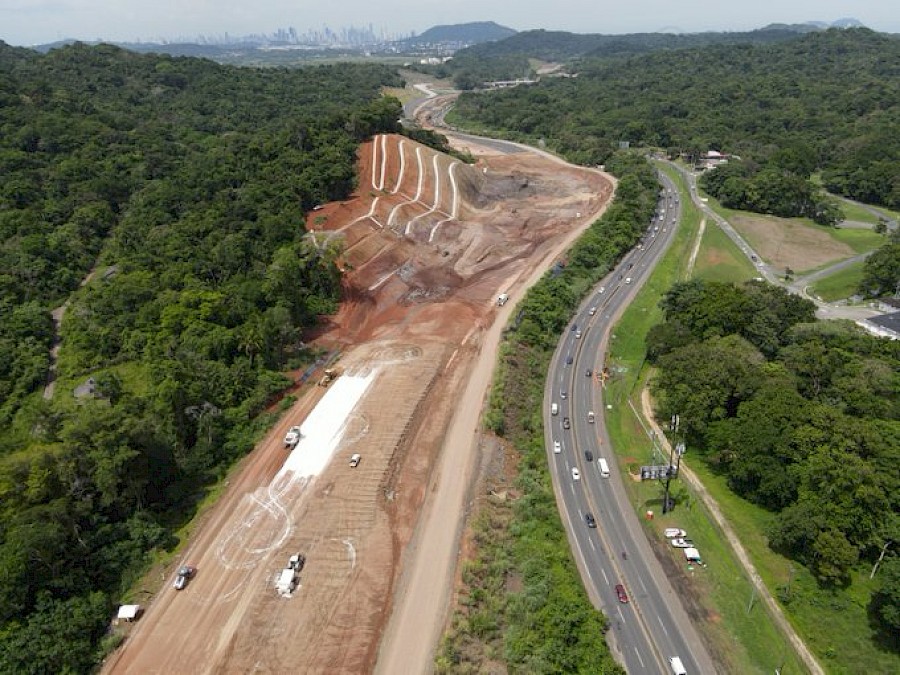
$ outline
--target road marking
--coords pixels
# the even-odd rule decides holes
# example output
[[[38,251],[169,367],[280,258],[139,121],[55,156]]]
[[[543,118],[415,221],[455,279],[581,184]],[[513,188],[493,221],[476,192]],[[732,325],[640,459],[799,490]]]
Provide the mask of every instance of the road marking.
[[[600,568],[603,575],[604,579],[607,584],[607,585],[611,585],[607,576],[604,568],[600,567],[602,568]]]
[[[592,538],[588,538],[590,539],[588,540],[591,547],[594,551],[596,551],[596,547],[594,543]]]
[[[640,653],[637,648],[638,647],[634,647],[634,650],[637,657],[640,663],[642,668],[646,668],[646,666],[641,657]]]
[[[657,619],[663,631],[666,635],[668,637],[669,635],[667,630],[660,617],[658,616],[657,615]]]

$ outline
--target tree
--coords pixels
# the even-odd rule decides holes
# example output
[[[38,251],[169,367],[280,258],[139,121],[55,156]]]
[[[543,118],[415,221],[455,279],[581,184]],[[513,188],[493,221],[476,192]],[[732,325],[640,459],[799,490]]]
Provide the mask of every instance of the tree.
[[[892,555],[883,562],[876,577],[876,586],[869,605],[870,612],[874,617],[883,633],[893,638],[894,648],[900,647],[900,640],[896,639],[900,631],[900,557]]]

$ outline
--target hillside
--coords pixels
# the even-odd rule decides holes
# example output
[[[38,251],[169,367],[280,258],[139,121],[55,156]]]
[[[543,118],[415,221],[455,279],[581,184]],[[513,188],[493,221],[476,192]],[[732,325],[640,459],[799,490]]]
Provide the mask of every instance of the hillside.
[[[432,43],[456,43],[470,45],[502,40],[516,34],[515,30],[498,24],[492,21],[433,26],[417,36],[403,42],[410,44]]]
[[[697,155],[711,148],[757,162],[777,161],[778,165],[800,173],[821,170],[826,186],[832,191],[864,201],[890,206],[899,200],[897,167],[900,163],[900,72],[900,41],[862,28],[811,33],[775,44],[712,45],[701,48],[669,50],[614,61],[586,58],[578,64],[578,78],[547,79],[532,87],[461,96],[451,118],[457,124],[489,129],[517,138],[544,139],[563,154],[586,163],[602,163],[619,141]]]
[[[196,59],[138,55],[113,47],[76,44],[41,55],[0,45],[0,349],[0,625],[0,672],[89,672],[99,654],[114,603],[146,567],[153,549],[172,550],[174,532],[190,519],[208,486],[249,449],[266,420],[257,417],[288,382],[281,372],[306,365],[317,356],[302,345],[302,331],[318,324],[320,315],[334,311],[341,293],[335,250],[315,247],[305,237],[305,213],[318,203],[347,197],[354,189],[357,145],[374,133],[395,130],[400,102],[380,97],[381,87],[401,84],[390,70],[374,65],[344,65],[292,71],[240,70]],[[55,347],[59,348],[55,393],[42,398]],[[68,306],[60,327],[53,322]]]

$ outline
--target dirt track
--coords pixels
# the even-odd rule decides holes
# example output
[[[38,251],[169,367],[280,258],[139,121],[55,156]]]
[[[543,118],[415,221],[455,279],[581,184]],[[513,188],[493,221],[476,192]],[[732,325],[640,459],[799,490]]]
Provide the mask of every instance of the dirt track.
[[[595,172],[564,166],[538,155],[485,153],[474,168],[397,136],[378,137],[360,149],[360,186],[356,198],[310,213],[309,226],[317,242],[343,236],[346,303],[314,339],[323,346],[344,351],[339,362],[348,383],[355,377],[372,379],[359,402],[347,416],[336,421],[334,460],[311,477],[279,472],[287,453],[280,442],[288,426],[307,418],[326,390],[312,385],[300,391],[298,403],[246,461],[185,552],[184,562],[196,565],[199,573],[183,592],[173,591],[169,578],[122,647],[107,663],[104,671],[126,673],[371,672],[403,562],[442,566],[451,576],[431,581],[447,594],[455,560],[404,555],[426,500],[426,487],[439,488],[440,478],[455,469],[454,455],[440,453],[446,430],[498,311],[493,300],[501,289],[517,295],[523,281],[553,262],[553,255],[610,199],[611,181]],[[493,354],[483,354],[479,382],[467,402],[463,437],[444,447],[468,451]],[[272,580],[291,554],[299,550],[308,556],[300,586],[290,599],[277,596]],[[440,600],[415,622],[420,642],[427,642],[442,619]],[[434,513],[442,529],[455,531],[463,512]],[[351,469],[345,461],[354,451],[364,455],[359,468]],[[459,504],[469,481],[465,473],[454,490]],[[429,484],[439,456],[443,469]],[[414,639],[405,633],[395,645]],[[341,395],[341,379],[331,386]],[[406,585],[398,597],[410,597]]]

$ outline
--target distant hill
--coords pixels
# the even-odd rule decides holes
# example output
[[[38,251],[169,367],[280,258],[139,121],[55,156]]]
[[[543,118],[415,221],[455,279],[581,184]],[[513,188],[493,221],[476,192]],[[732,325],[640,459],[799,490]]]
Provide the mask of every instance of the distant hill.
[[[502,26],[492,21],[486,22],[474,22],[461,24],[443,25],[431,27],[420,35],[405,40],[406,43],[459,43],[471,45],[501,40],[511,37],[518,32],[513,29]]]

